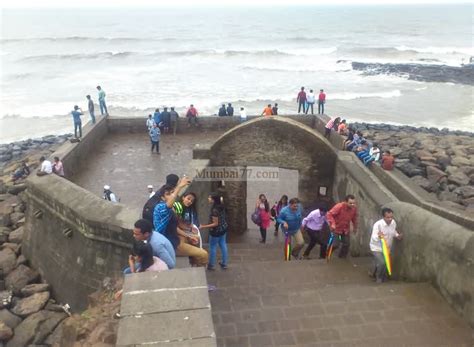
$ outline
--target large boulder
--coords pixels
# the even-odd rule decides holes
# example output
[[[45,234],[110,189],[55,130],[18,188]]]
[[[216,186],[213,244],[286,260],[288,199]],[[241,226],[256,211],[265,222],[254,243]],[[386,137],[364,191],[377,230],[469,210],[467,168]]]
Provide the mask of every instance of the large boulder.
[[[452,192],[448,191],[443,191],[438,194],[438,196],[439,200],[444,201],[450,201],[456,203],[460,203],[461,201],[460,197],[456,194]]]
[[[405,174],[410,177],[411,177],[424,174],[423,173],[423,170],[417,166],[409,162],[404,162],[400,163],[396,163],[396,167],[402,171]]]
[[[4,309],[0,310],[0,321],[4,322],[4,323],[12,329],[16,328],[21,322],[22,320],[21,318],[13,314],[7,309]]]
[[[33,314],[25,319],[14,331],[14,337],[7,343],[6,347],[21,347],[33,344],[42,344],[47,337],[66,316],[66,314],[62,313],[43,310]]]
[[[470,160],[468,158],[460,156],[456,156],[452,158],[451,166],[452,165],[460,167],[464,166],[468,166],[472,165]]]
[[[5,285],[7,289],[11,289],[18,296],[22,288],[38,279],[39,275],[37,272],[24,265],[20,265],[8,275],[5,280]]]
[[[24,227],[22,226],[12,231],[9,235],[9,242],[19,244],[21,244],[23,240],[24,234]]]
[[[470,178],[465,174],[461,171],[457,171],[457,172],[448,176],[448,181],[452,183],[456,184],[459,186],[465,186],[469,184],[470,180]]]
[[[2,269],[4,277],[5,276],[9,274],[9,273],[15,269],[16,265],[17,257],[14,251],[8,248],[7,248],[0,250],[0,269]]]
[[[23,184],[17,184],[9,187],[8,189],[8,193],[13,195],[17,195],[25,190],[26,190],[27,186],[26,183],[21,183]]]
[[[12,312],[17,315],[21,317],[26,317],[32,314],[41,310],[46,304],[50,296],[50,292],[44,292],[36,293],[30,296],[20,300],[17,304],[13,307]]]
[[[11,328],[2,321],[0,321],[0,341],[6,341],[10,339],[13,335],[13,332]]]
[[[447,174],[443,171],[433,166],[427,166],[426,168],[426,172],[428,180],[433,184],[437,183],[443,178],[447,176]]]
[[[16,225],[20,220],[24,218],[24,213],[20,212],[13,212],[10,216],[11,221],[12,225]]]
[[[42,283],[38,284],[30,284],[21,289],[21,294],[26,297],[37,293],[44,292],[49,290],[49,284],[45,283]]]
[[[409,179],[419,186],[428,191],[434,191],[435,182],[434,184],[433,184],[427,179],[421,176],[414,176]]]
[[[454,192],[455,193],[461,196],[461,198],[465,199],[469,198],[474,197],[474,186],[463,186],[455,189]]]

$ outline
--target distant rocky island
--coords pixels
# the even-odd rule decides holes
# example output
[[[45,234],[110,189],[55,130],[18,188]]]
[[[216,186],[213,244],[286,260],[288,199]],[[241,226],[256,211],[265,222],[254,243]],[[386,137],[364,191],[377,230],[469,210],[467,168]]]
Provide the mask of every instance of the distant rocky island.
[[[452,83],[470,85],[474,85],[474,64],[469,64],[458,67],[445,65],[439,65],[419,64],[415,63],[411,64],[397,64],[389,63],[385,64],[379,63],[374,63],[352,62],[352,66],[353,70],[363,71],[365,75],[378,75],[383,74],[401,76],[407,77],[410,80],[430,82]],[[343,62],[342,60],[338,62]]]

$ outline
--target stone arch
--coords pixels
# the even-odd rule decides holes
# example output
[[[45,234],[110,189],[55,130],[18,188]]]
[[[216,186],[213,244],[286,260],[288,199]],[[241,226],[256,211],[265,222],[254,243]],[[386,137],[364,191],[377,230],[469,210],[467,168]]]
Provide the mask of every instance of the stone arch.
[[[218,138],[210,149],[210,167],[244,167],[248,166],[275,167],[298,170],[299,176],[298,190],[300,199],[305,206],[310,206],[331,198],[337,153],[330,143],[321,134],[309,127],[294,120],[282,117],[275,117],[265,118],[261,117],[241,124],[231,129]],[[246,181],[225,181],[225,186],[221,188],[224,195],[229,212],[228,218],[231,231],[243,232],[247,229],[246,220]],[[321,185],[327,188],[326,197],[317,196]]]

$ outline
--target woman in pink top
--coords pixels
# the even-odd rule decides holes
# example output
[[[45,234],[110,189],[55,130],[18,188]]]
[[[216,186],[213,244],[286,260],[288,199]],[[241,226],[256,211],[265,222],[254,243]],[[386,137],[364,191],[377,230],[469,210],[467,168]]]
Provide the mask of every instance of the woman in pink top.
[[[58,156],[54,157],[53,172],[58,175],[62,177],[64,177],[64,170],[62,160],[61,162]]]
[[[258,199],[256,203],[256,209],[258,209],[260,216],[260,223],[259,227],[260,227],[261,238],[260,242],[265,244],[266,240],[266,237],[267,229],[270,225],[271,216],[270,213],[270,209],[269,204],[264,194],[260,194]]]
[[[153,256],[153,250],[151,246],[148,242],[144,241],[135,241],[133,246],[132,253],[129,257],[129,263],[130,269],[132,273],[148,271],[163,271],[168,270],[168,267],[164,261],[157,257]]]

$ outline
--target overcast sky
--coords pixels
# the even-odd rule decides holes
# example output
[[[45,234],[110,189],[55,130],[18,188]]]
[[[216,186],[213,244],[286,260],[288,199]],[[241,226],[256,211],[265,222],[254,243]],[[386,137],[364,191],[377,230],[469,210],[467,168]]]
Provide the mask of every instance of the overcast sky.
[[[0,6],[5,8],[20,7],[69,7],[73,8],[84,7],[129,7],[184,6],[188,7],[211,6],[257,6],[294,5],[341,5],[345,4],[356,5],[361,5],[380,4],[381,0],[333,0],[329,1],[325,0],[198,0],[134,0],[81,0],[77,1],[63,0],[2,0]],[[384,0],[382,4],[442,4],[465,3],[472,3],[472,0]]]

